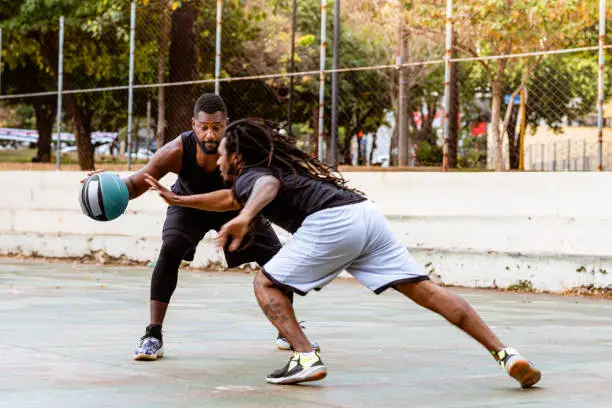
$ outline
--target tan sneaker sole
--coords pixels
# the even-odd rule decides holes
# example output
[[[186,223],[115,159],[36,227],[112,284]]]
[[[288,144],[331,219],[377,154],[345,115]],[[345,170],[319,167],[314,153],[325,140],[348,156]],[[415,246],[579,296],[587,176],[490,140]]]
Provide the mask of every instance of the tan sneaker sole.
[[[520,360],[515,362],[508,371],[509,375],[515,379],[519,382],[522,388],[528,388],[534,386],[541,378],[541,372],[530,365],[528,361],[524,360]]]

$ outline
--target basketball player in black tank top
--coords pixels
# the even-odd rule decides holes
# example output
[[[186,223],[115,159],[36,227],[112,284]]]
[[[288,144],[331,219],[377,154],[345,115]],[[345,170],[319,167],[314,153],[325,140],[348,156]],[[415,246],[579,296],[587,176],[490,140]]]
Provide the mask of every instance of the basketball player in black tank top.
[[[196,103],[192,123],[193,130],[182,134],[162,147],[141,170],[124,179],[128,188],[131,199],[137,198],[150,188],[143,177],[146,173],[158,180],[170,172],[178,175],[177,181],[172,187],[172,191],[181,196],[205,193],[213,193],[226,187],[216,163],[219,156],[217,149],[228,120],[226,107],[222,99],[214,94],[203,94]],[[177,285],[178,270],[182,260],[193,261],[196,247],[208,231],[220,229],[222,225],[236,216],[237,212],[219,213],[169,205],[162,233],[162,245],[157,263],[152,274],[150,297],[150,322],[134,354],[135,360],[155,360],[163,356],[162,326],[170,299]],[[261,218],[254,230],[250,245],[237,252],[224,251],[228,267],[234,267],[245,263],[254,262],[263,265],[276,254],[281,247],[281,243],[267,220]],[[289,344],[279,335],[276,343],[279,348],[290,348]],[[219,206],[227,206],[223,201],[218,200]]]

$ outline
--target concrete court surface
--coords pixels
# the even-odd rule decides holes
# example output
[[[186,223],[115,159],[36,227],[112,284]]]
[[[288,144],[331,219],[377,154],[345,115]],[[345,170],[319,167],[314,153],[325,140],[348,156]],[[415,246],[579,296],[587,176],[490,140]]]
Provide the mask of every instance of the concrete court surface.
[[[327,379],[301,386],[278,386],[266,384],[264,375],[284,364],[291,354],[273,348],[274,331],[256,305],[251,286],[252,277],[247,273],[180,271],[179,286],[168,313],[165,330],[166,358],[155,362],[132,362],[131,354],[148,321],[149,280],[152,269],[144,268],[53,263],[0,259],[0,407],[293,407],[612,407],[612,302],[582,298],[453,289],[474,305],[501,338],[538,364],[544,373],[539,389],[523,390],[497,366],[483,348],[437,316],[416,306],[392,290],[377,297],[351,280],[337,280],[320,292],[296,299],[298,317],[307,321],[307,335],[320,342],[329,371]]]

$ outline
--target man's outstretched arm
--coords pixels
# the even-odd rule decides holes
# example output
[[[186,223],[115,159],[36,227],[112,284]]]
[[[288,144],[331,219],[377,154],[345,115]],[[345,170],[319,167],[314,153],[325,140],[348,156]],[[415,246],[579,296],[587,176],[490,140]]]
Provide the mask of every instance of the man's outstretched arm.
[[[153,190],[158,191],[159,194],[169,205],[187,207],[209,211],[220,212],[233,211],[241,208],[240,204],[235,199],[232,190],[228,189],[218,190],[210,193],[182,196],[176,194],[165,187],[149,174],[145,174],[144,178],[146,182]]]

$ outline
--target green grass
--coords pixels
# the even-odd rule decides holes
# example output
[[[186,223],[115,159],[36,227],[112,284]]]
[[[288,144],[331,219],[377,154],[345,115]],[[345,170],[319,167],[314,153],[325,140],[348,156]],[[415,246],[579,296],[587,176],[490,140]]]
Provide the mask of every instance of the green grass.
[[[22,163],[27,162],[31,162],[31,159],[36,156],[36,149],[29,149],[26,148],[22,149],[18,149],[0,150],[0,162],[17,162]]]

